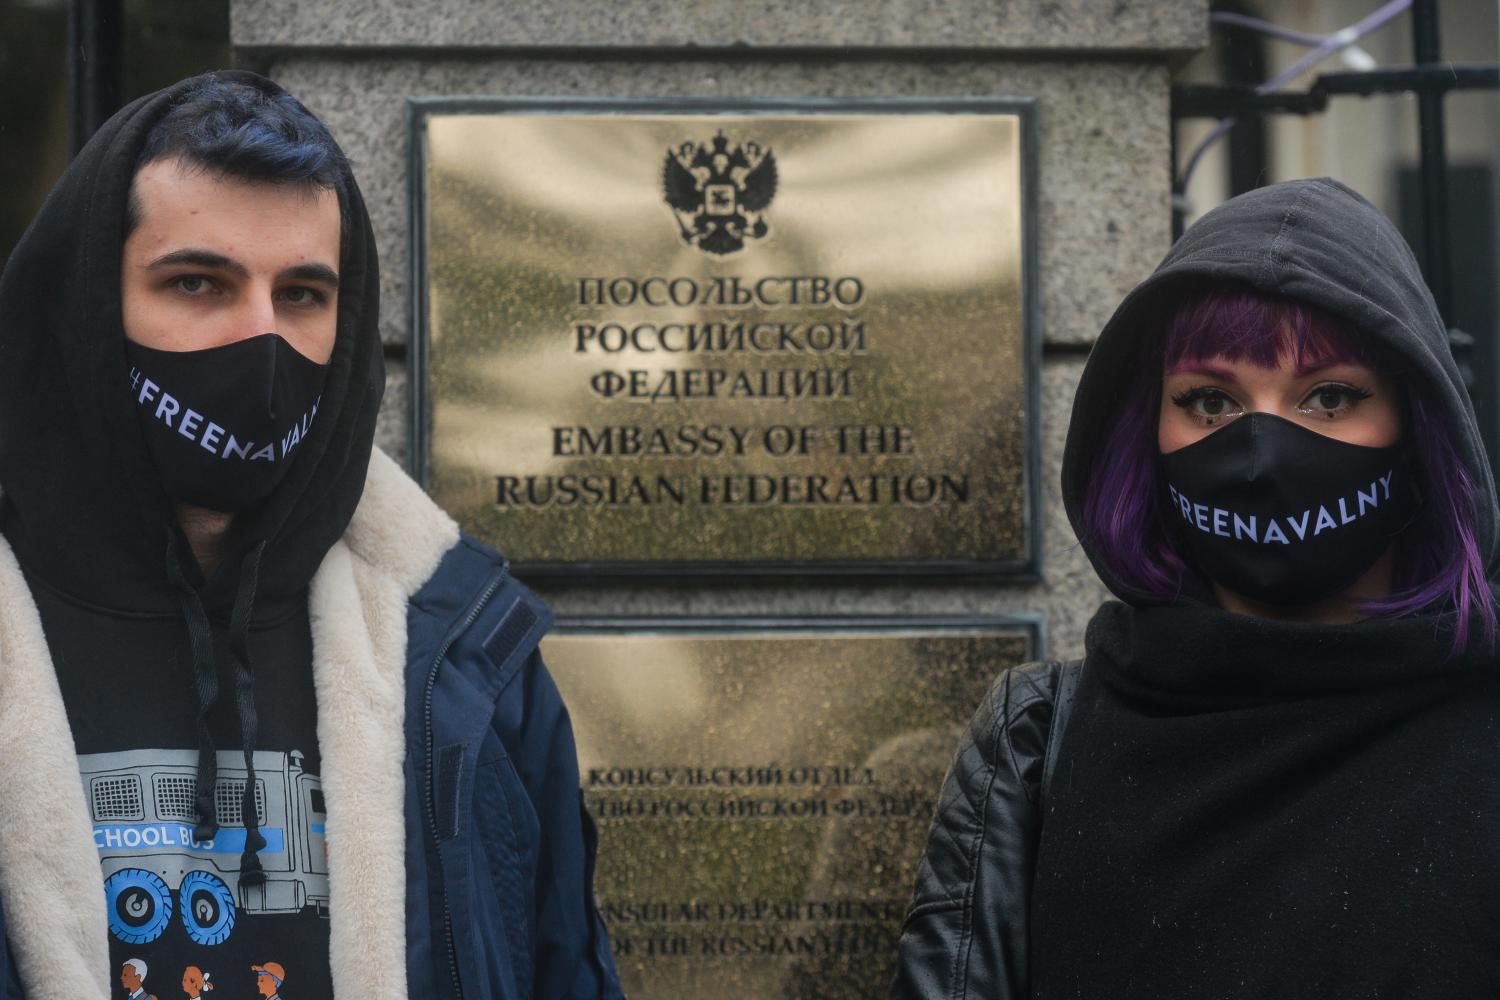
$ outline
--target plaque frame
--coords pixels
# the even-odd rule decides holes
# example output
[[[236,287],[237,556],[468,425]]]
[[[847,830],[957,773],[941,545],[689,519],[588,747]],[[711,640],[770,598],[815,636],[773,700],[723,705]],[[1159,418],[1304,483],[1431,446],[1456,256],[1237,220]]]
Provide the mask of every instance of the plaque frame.
[[[572,707],[588,810],[600,824],[601,856],[596,885],[601,908],[641,900],[725,899],[738,902],[780,897],[772,885],[790,893],[786,898],[862,900],[900,905],[894,916],[867,919],[893,946],[863,960],[879,967],[866,984],[895,964],[894,942],[922,853],[930,815],[927,805],[866,823],[832,807],[845,794],[939,801],[942,778],[963,730],[1004,668],[1045,658],[1045,617],[1037,613],[1015,613],[670,616],[642,615],[560,616],[550,636],[593,641],[596,661],[575,650],[566,659],[544,639],[541,653],[558,668],[558,684]],[[653,661],[629,654],[618,660],[606,652],[626,635],[643,639],[669,663],[675,657],[653,641],[688,645],[704,640],[721,649],[708,673],[688,666],[683,677],[709,677],[705,705],[723,705],[722,683],[739,674],[733,652],[722,651],[723,639],[832,641],[840,645],[895,638],[902,650],[936,642],[919,660],[877,658],[870,673],[860,673],[870,661],[857,654],[840,661],[841,684],[856,687],[880,677],[875,691],[889,690],[890,680],[947,674],[944,651],[986,634],[995,635],[1005,647],[1021,639],[1020,656],[969,659],[963,698],[933,702],[934,688],[914,697],[921,723],[908,718],[875,733],[856,725],[853,744],[864,748],[846,756],[810,754],[801,760],[787,760],[785,734],[777,750],[740,742],[745,720],[729,721],[725,733],[704,737],[720,754],[681,759],[683,733],[715,718],[712,709],[701,715],[668,712],[663,744],[640,738],[652,726],[648,699],[624,714],[598,713],[642,667],[644,679],[657,674]],[[742,765],[820,763],[891,767],[872,788],[847,790],[807,787],[801,792],[826,798],[829,805],[808,836],[798,832],[799,819],[736,816],[723,826],[701,811],[696,819],[645,819],[645,825],[633,825],[630,813],[610,813],[607,806],[643,795],[653,800],[726,801],[735,795],[780,797],[799,794],[779,785],[691,790],[668,779],[669,787],[622,787],[583,776],[594,771],[693,763]],[[700,979],[674,962],[689,953],[640,947],[651,938],[704,942],[723,936],[779,935],[840,936],[839,923],[806,925],[781,916],[743,923],[721,917],[699,924],[676,925],[643,918],[611,926],[612,941],[627,943],[617,955],[622,978],[642,996],[702,995]],[[793,977],[834,973],[852,960],[835,955],[801,959],[786,953],[758,960],[782,987],[774,992],[746,988],[743,964],[722,966],[716,974],[743,995],[790,996]],[[797,665],[823,666],[814,648],[789,655],[793,669],[770,699],[777,702],[807,677]],[[890,875],[856,864],[842,868],[830,860],[850,850],[856,857],[877,844]],[[709,872],[727,851],[749,875],[724,879]],[[814,696],[792,731],[829,712]],[[780,857],[792,873],[785,884],[771,871]],[[861,713],[848,714],[846,705],[830,717],[857,724]],[[954,709],[941,723],[930,716],[937,703]],[[828,996],[868,996],[864,989],[826,992]],[[611,737],[611,717],[623,724],[623,739]],[[743,692],[750,701],[769,692],[753,685]],[[827,749],[830,740],[821,733],[810,741]],[[651,858],[673,856],[676,863],[663,867]],[[803,854],[794,847],[805,839],[814,853]],[[880,750],[900,746],[900,753],[884,757]],[[706,663],[687,651],[684,663]],[[768,833],[759,828],[764,822],[781,828]],[[729,747],[750,751],[723,757]],[[932,727],[952,728],[945,735]]]
[[[430,485],[432,410],[426,383],[430,348],[426,275],[426,137],[429,116],[499,114],[550,116],[585,115],[821,115],[826,114],[917,115],[1011,114],[1017,117],[1020,132],[1021,316],[1024,392],[1022,537],[1026,538],[1026,555],[1016,560],[760,560],[515,562],[511,569],[521,578],[560,581],[598,578],[706,582],[734,579],[841,578],[853,580],[895,574],[928,578],[975,579],[1021,584],[1043,581],[1040,405],[1042,360],[1039,278],[1037,97],[712,98],[413,96],[407,98],[409,307],[407,366],[409,471],[425,491]]]
[[[1036,612],[1004,613],[854,614],[793,615],[772,614],[684,615],[623,614],[557,615],[547,635],[667,635],[698,636],[715,634],[785,636],[848,633],[876,635],[916,632],[936,635],[969,633],[984,630],[1006,630],[1024,633],[1029,644],[1025,662],[1041,660],[1047,656],[1046,616]]]

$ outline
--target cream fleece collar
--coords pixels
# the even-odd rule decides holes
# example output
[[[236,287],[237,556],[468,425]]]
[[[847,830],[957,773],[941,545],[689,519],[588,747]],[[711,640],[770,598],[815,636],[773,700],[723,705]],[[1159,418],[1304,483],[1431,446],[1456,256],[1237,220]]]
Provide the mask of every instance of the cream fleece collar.
[[[323,785],[328,811],[330,899],[330,957],[335,994],[355,996],[366,989],[369,968],[380,967],[387,977],[384,993],[405,996],[405,963],[390,958],[406,954],[404,907],[390,902],[404,899],[405,841],[403,764],[407,603],[458,539],[458,528],[392,460],[377,450],[373,453],[362,499],[343,538],[330,549],[311,582],[309,600]],[[9,940],[26,994],[110,998],[112,981],[101,870],[68,723],[36,606],[10,547],[0,538],[0,892]]]

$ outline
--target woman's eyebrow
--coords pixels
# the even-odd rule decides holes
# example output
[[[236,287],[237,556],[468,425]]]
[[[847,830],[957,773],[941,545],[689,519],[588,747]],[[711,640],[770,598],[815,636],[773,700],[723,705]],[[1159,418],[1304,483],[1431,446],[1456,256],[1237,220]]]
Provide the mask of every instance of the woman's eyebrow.
[[[1199,374],[1226,381],[1236,381],[1237,377],[1228,369],[1212,365],[1205,362],[1185,361],[1166,371],[1167,376],[1182,374]]]
[[[1330,359],[1309,363],[1299,363],[1297,367],[1297,375],[1304,375],[1314,374],[1328,369],[1350,365],[1358,366],[1357,362],[1342,361],[1337,359]]]

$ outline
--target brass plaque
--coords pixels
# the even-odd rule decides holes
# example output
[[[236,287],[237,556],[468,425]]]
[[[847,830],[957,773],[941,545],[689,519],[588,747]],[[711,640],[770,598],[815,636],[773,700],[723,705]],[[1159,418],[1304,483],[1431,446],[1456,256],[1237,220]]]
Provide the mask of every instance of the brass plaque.
[[[572,715],[588,807],[601,829],[596,889],[626,992],[637,1000],[866,998],[884,996],[892,978],[900,929],[941,785],[963,729],[998,672],[1033,656],[1035,625],[1012,620],[900,622],[830,621],[814,626],[571,625],[544,640],[543,650]]]
[[[889,570],[1034,574],[1037,548],[1034,397],[1038,351],[1032,319],[1031,114],[1028,102],[767,103],[752,111],[699,103],[674,111],[638,102],[450,102],[414,101],[414,458],[434,497],[471,531],[532,572],[852,572]]]

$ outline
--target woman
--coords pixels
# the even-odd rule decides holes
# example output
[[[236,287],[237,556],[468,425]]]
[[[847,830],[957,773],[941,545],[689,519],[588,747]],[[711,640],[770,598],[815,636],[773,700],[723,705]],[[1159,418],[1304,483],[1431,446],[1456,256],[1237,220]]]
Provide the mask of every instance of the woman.
[[[1474,417],[1431,297],[1400,234],[1368,201],[1325,178],[1266,187],[1220,206],[1187,232],[1154,275],[1129,295],[1101,334],[1079,385],[1063,463],[1063,488],[1071,523],[1099,575],[1115,594],[1088,625],[1082,664],[1036,664],[1003,674],[972,724],[947,781],[903,935],[895,997],[1081,998],[1500,997],[1500,677],[1495,661],[1496,606],[1487,578],[1496,553],[1496,496]]]

